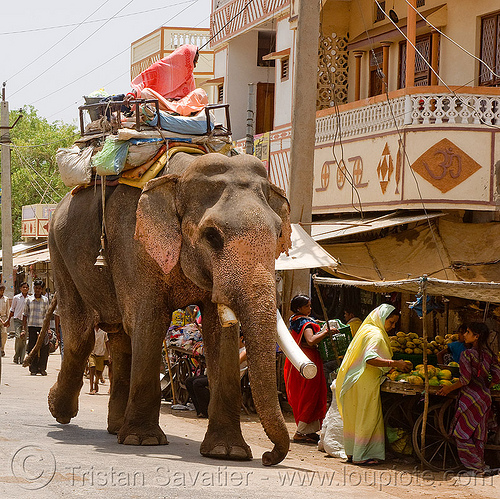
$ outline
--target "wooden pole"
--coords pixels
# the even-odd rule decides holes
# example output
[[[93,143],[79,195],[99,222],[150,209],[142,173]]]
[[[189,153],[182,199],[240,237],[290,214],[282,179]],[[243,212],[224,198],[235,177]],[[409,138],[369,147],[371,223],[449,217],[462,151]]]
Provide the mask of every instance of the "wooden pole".
[[[170,381],[172,392],[172,401],[173,405],[176,405],[176,397],[173,379],[172,370],[169,355],[167,344],[165,339],[164,338],[163,343],[165,351],[165,356],[167,361],[167,365],[169,374]]]
[[[354,100],[356,101],[360,100],[361,77],[361,59],[364,53],[363,51],[354,51],[355,63],[355,95]]]
[[[427,276],[422,277],[422,301],[423,339],[423,346],[424,382],[424,407],[422,424],[421,435],[421,464],[422,470],[424,465],[425,453],[426,429],[429,404],[429,383],[428,368],[427,345],[428,345],[427,338],[428,337],[426,315],[427,317]]]
[[[407,0],[408,4],[407,11],[407,30],[406,53],[406,62],[405,85],[407,87],[414,87],[415,73],[415,51],[414,47],[416,44],[416,10],[416,0]]]
[[[432,30],[431,55],[431,66],[434,71],[431,72],[431,85],[438,85],[438,75],[437,77],[438,72],[439,50],[439,32]]]

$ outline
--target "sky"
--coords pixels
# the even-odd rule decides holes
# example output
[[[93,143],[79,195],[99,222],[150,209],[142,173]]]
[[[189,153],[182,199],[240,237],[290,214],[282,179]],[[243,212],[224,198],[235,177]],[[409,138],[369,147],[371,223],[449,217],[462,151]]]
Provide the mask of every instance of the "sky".
[[[209,27],[211,0],[150,0],[146,2],[137,0],[87,0],[81,3],[65,0],[20,0],[2,3],[0,30],[0,83],[6,82],[6,97],[11,111],[26,105],[33,105],[41,116],[52,122],[57,120],[78,125],[78,106],[83,104],[83,96],[104,87],[109,94],[124,93],[130,91],[130,47],[132,42],[162,26],[181,27]]]

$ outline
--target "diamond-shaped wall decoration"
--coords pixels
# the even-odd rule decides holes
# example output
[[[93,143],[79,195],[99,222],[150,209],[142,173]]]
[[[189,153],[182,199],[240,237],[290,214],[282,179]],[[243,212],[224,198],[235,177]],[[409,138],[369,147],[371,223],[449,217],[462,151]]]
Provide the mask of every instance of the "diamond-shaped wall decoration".
[[[449,140],[445,138],[434,145],[418,158],[410,167],[427,181],[443,193],[447,192],[459,185],[481,168],[479,164],[458,147]]]
[[[392,159],[389,148],[387,143],[386,143],[380,160],[376,169],[380,184],[383,195],[386,192],[388,184],[391,179],[392,174],[394,169]]]

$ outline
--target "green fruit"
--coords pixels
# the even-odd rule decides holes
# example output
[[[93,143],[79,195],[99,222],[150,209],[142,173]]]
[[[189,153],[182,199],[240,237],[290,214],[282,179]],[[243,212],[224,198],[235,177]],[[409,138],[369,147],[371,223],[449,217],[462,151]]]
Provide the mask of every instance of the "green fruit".
[[[451,380],[452,378],[452,374],[450,370],[444,369],[439,371],[438,370],[437,377],[443,380]]]
[[[433,377],[429,379],[429,386],[440,386],[440,383],[438,378],[437,377]]]

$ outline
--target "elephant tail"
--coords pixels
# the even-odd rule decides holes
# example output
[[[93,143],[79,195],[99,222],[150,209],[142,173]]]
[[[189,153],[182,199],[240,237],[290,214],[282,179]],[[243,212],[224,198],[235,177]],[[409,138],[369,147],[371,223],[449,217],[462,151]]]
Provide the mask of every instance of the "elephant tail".
[[[46,334],[49,329],[50,322],[55,309],[57,305],[57,292],[55,292],[52,299],[48,309],[45,315],[41,330],[38,336],[37,342],[33,348],[30,352],[25,358],[23,363],[23,367],[28,367],[31,363],[34,357],[38,355],[40,349],[44,343]]]

